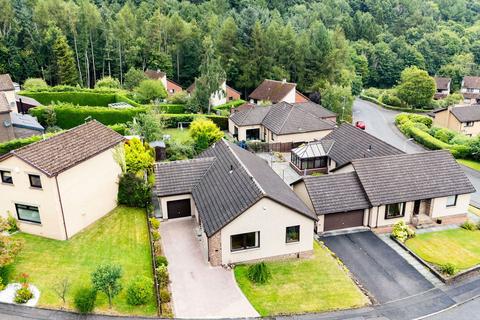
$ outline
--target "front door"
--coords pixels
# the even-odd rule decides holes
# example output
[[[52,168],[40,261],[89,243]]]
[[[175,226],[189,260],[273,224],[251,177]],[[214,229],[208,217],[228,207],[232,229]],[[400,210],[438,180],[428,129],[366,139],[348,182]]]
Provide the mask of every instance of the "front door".
[[[185,200],[168,201],[167,203],[168,219],[178,218],[183,217],[191,216],[191,210],[190,199],[183,199]]]
[[[420,209],[421,200],[417,200],[414,202],[414,206],[413,213],[414,215],[418,215],[420,212],[419,213]]]

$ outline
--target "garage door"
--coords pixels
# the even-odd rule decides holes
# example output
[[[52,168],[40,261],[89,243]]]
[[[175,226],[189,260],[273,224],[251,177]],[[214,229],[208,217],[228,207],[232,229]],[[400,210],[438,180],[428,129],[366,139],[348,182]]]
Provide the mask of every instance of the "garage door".
[[[343,213],[339,213],[329,214],[325,215],[324,226],[324,231],[328,231],[332,230],[362,226],[363,222],[364,210],[358,210],[356,211],[352,211]]]
[[[183,217],[191,216],[191,212],[190,199],[183,199],[185,200],[168,201],[167,203],[168,219],[178,218]]]

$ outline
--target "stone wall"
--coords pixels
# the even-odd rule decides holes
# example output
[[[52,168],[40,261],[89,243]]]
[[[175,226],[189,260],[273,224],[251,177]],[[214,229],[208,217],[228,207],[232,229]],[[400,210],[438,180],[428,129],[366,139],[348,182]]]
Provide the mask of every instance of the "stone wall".
[[[222,264],[222,260],[221,239],[221,231],[220,231],[216,233],[212,236],[213,237],[208,238],[208,252],[209,262],[210,262],[212,266],[219,266]]]

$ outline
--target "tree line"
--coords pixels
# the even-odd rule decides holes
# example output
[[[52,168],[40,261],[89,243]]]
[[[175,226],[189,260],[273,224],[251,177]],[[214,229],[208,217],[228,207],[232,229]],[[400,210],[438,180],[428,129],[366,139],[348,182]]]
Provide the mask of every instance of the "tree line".
[[[202,74],[201,61],[206,54],[218,60],[229,84],[246,95],[265,78],[284,79],[297,83],[301,92],[312,93],[333,86],[356,93],[363,87],[391,87],[399,81],[402,70],[413,65],[425,70],[431,75],[451,76],[457,89],[464,74],[478,75],[480,58],[480,0],[315,0],[193,0],[189,1],[167,0],[0,0],[0,73],[11,73],[15,81],[21,82],[29,77],[42,77],[51,85],[64,84],[94,87],[97,80],[105,76],[111,76],[123,83],[128,69],[159,69],[166,72],[169,78],[186,87]]]

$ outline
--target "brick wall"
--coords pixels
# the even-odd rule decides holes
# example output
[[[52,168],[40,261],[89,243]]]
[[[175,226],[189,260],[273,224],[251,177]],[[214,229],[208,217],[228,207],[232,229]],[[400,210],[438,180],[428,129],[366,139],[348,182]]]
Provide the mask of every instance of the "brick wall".
[[[209,262],[210,262],[212,266],[219,266],[222,264],[221,243],[221,231],[220,231],[215,234],[212,237],[208,238],[208,250]]]

